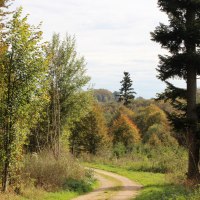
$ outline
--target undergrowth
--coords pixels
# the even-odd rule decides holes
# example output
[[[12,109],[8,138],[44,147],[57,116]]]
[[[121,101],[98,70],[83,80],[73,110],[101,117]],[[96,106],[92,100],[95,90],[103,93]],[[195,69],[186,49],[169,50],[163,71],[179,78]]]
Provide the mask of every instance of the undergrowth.
[[[87,166],[113,172],[119,174],[128,178],[143,185],[143,187],[139,193],[135,200],[200,200],[200,188],[191,189],[181,184],[174,183],[165,178],[168,176],[166,174],[149,172],[135,171],[129,170],[125,168],[99,164],[87,163],[83,163]]]
[[[23,173],[21,177],[21,181],[20,188],[17,195],[14,191],[9,191],[8,193],[0,194],[0,199],[3,200],[65,200],[70,199],[79,195],[93,190],[97,185],[96,181],[93,174],[92,170],[84,169],[79,163],[70,153],[62,152],[58,158],[55,158],[51,152],[45,151],[40,153],[26,156],[24,164]]]
[[[185,181],[186,180],[187,162],[187,152],[184,148],[176,146],[172,147],[162,147],[164,146],[153,147],[146,145],[139,145],[134,147],[133,147],[131,151],[124,153],[117,157],[113,154],[112,150],[102,151],[96,156],[92,155],[84,154],[80,159],[84,162],[86,162],[88,166],[99,168],[117,173],[129,178],[143,185],[144,186],[136,200],[200,200],[200,190],[198,186],[194,188],[190,187]]]

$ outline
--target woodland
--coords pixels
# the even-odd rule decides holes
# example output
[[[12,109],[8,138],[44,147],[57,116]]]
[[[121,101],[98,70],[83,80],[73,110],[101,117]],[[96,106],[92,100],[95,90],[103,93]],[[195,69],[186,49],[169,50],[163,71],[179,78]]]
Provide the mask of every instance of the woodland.
[[[153,199],[196,200],[200,199],[200,154],[200,132],[199,127],[200,91],[197,87],[197,80],[200,73],[199,69],[200,63],[200,0],[158,0],[158,7],[169,17],[169,26],[161,23],[149,34],[149,39],[159,43],[161,47],[168,50],[169,55],[159,55],[158,78],[166,83],[166,89],[153,99],[136,98],[137,91],[131,78],[129,72],[122,72],[121,89],[113,92],[106,89],[87,88],[90,82],[90,78],[87,74],[87,66],[84,57],[80,55],[77,49],[75,37],[67,34],[63,39],[58,32],[53,34],[51,41],[44,41],[42,29],[40,24],[35,26],[30,24],[23,8],[11,11],[10,6],[13,0],[0,0],[0,15],[1,19],[0,34],[0,170],[1,174],[0,185],[0,199],[23,200],[49,200],[53,199],[58,200],[71,199],[82,194],[93,190],[98,184],[92,171],[84,168],[86,166],[112,171],[132,179],[144,186],[136,199],[141,200]],[[187,88],[179,88],[170,83],[170,79],[182,79],[187,83]]]

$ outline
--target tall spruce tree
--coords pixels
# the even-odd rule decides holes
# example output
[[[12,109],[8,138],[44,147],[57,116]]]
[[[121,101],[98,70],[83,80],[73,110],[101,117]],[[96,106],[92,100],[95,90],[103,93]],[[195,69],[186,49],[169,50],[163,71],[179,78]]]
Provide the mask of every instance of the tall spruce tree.
[[[186,99],[187,104],[186,115],[187,120],[186,122],[187,138],[189,153],[188,169],[187,178],[190,180],[199,180],[200,175],[198,166],[199,160],[200,141],[198,125],[197,106],[196,102],[197,82],[197,77],[200,73],[200,27],[200,0],[158,0],[158,5],[160,9],[168,15],[169,19],[169,25],[160,24],[151,35],[152,35],[152,40],[160,43],[162,47],[169,50],[170,54],[171,55],[159,56],[160,60],[160,64],[157,69],[159,73],[158,78],[162,80],[162,81],[166,81],[171,78],[176,78],[183,79],[187,82]],[[177,91],[174,86],[174,91]]]
[[[133,99],[136,97],[133,95],[137,93],[133,91],[135,90],[132,87],[132,80],[131,80],[129,72],[124,72],[124,76],[122,81],[119,83],[121,83],[121,87],[118,101],[120,102],[124,102],[123,103],[125,106],[129,104],[131,99]]]

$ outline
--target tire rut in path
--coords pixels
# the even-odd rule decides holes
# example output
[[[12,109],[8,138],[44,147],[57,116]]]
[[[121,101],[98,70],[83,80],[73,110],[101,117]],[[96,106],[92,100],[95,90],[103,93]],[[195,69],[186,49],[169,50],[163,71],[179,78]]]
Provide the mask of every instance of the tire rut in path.
[[[127,178],[111,172],[109,172],[102,170],[97,169],[93,169],[95,173],[95,176],[100,183],[100,187],[92,192],[89,193],[78,197],[72,200],[129,200],[135,198],[142,186],[134,182]]]

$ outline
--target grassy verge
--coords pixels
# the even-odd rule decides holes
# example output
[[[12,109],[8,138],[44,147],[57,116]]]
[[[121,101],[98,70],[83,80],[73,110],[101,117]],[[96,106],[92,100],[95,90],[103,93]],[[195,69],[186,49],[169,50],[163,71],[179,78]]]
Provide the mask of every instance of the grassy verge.
[[[0,200],[69,200],[78,196],[82,194],[87,193],[99,187],[99,183],[98,181],[94,181],[89,188],[85,191],[80,190],[75,192],[76,191],[68,191],[62,190],[55,192],[48,192],[42,189],[36,188],[28,188],[24,189],[22,194],[20,195],[16,195],[11,193],[3,194],[0,193]]]
[[[83,164],[89,167],[97,168],[112,172],[117,173],[126,177],[143,185],[143,189],[140,192],[136,200],[200,200],[200,191],[192,191],[180,185],[170,183],[170,182],[166,181],[165,176],[164,174],[158,173],[154,173],[144,172],[134,171],[109,165],[95,164],[89,163],[85,163]]]
[[[19,199],[22,200],[69,200],[78,196],[82,194],[87,193],[99,187],[99,184],[96,180],[87,191],[79,191],[75,192],[71,191],[67,191],[51,192],[46,192],[42,191],[44,192],[38,197],[32,198],[32,195],[29,195],[29,197],[25,199]]]
[[[54,192],[56,193],[50,192],[44,192],[41,194],[39,195],[41,196],[37,196],[37,192],[35,195],[36,195],[33,199],[30,195],[29,197],[24,199],[23,197],[21,200],[69,200],[79,195],[77,192],[63,191],[59,191],[61,192]]]
[[[74,189],[74,191],[64,190],[64,189],[56,191],[57,192],[48,192],[41,188],[36,188],[35,187],[29,188],[24,188],[22,194],[18,195],[15,194],[11,192],[5,193],[0,193],[0,200],[69,200],[74,198],[80,195],[90,192],[99,187],[99,182],[97,181],[93,181],[93,183],[89,186],[86,188],[80,188],[80,186],[77,186],[76,182],[75,181],[74,187],[76,187],[79,189]]]
[[[52,193],[54,192],[48,192],[35,189],[36,190],[30,191],[25,191],[25,194],[22,195],[24,196],[12,194],[0,194],[0,199],[3,200],[69,200],[79,195],[77,192],[73,192],[63,191]]]

